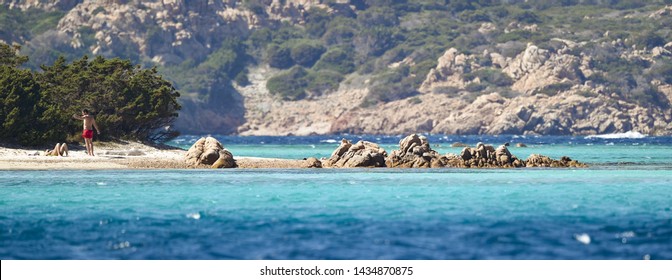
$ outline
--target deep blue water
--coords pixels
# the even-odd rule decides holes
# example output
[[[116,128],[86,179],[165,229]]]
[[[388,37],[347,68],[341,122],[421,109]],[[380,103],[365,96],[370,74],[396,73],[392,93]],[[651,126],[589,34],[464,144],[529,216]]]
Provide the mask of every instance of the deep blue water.
[[[587,169],[385,169],[147,170],[71,171],[0,171],[0,259],[644,259],[672,259],[672,144],[669,138],[653,138],[620,140],[580,139],[544,137],[540,140],[524,142],[532,147],[519,149],[517,153],[558,152],[593,165]],[[300,157],[310,144],[328,152],[337,144],[296,137],[298,142],[269,143],[288,158]],[[257,156],[258,149],[249,148],[260,143],[234,137],[221,139],[238,156]],[[460,142],[496,143],[512,139],[482,140],[477,136]]]

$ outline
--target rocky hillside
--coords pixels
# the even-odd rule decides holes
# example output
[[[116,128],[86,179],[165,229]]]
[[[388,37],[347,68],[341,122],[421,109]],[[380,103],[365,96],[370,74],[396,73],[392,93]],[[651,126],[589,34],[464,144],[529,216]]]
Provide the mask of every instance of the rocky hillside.
[[[148,1],[118,0],[98,1],[80,0],[42,1],[0,0],[0,40],[21,45],[34,66],[52,63],[59,54],[71,59],[84,55],[120,56],[149,67],[154,65],[182,91],[183,110],[177,124],[179,130],[189,133],[235,133],[245,135],[296,135],[342,133],[399,134],[419,132],[459,134],[588,134],[622,132],[634,130],[647,134],[672,135],[672,4],[665,0],[641,2],[637,1],[536,1],[340,0],[294,0],[212,1],[158,0]]]

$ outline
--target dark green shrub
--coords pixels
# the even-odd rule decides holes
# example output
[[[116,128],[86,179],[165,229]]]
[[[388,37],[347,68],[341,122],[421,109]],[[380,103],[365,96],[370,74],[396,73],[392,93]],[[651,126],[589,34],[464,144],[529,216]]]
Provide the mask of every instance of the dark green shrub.
[[[399,39],[393,29],[386,27],[376,27],[374,28],[364,29],[358,34],[353,42],[355,50],[361,55],[368,57],[372,56],[377,57],[381,55],[386,51],[394,47]]]
[[[368,9],[359,13],[357,19],[359,25],[365,28],[384,27],[389,27],[398,25],[399,21],[395,11],[388,6],[384,7],[377,7]]]
[[[43,66],[37,81],[42,85],[42,99],[50,119],[67,122],[53,125],[73,136],[80,132],[81,124],[71,119],[71,115],[79,112],[85,107],[95,112],[97,121],[106,133],[101,136],[106,137],[156,141],[167,140],[160,137],[175,134],[166,133],[164,128],[170,126],[178,116],[177,112],[181,107],[177,101],[179,94],[171,84],[160,76],[155,68],[142,69],[127,60],[98,58],[91,60],[86,57],[67,65],[64,59],[59,59],[51,66]]]
[[[310,92],[313,95],[321,95],[328,92],[337,90],[340,83],[343,79],[343,75],[334,71],[325,70],[321,71],[311,71],[308,77],[309,81],[306,90]]]
[[[341,48],[332,48],[322,55],[318,62],[314,65],[314,70],[329,70],[344,74],[352,73],[355,69],[355,65],[352,51],[347,51]]]
[[[649,49],[651,49],[658,46],[662,46],[666,43],[664,38],[657,34],[653,31],[649,31],[635,36],[634,36],[633,40],[634,44],[636,44],[638,48],[645,47]]]
[[[266,5],[263,0],[244,0],[242,4],[243,6],[255,14],[261,16],[265,15],[265,9]]]
[[[266,56],[266,62],[272,67],[281,69],[285,69],[289,68],[294,65],[294,61],[292,60],[291,53],[291,49],[283,45],[272,44],[267,47]]]
[[[279,74],[273,77],[268,80],[266,86],[270,93],[278,96],[284,100],[298,100],[303,99],[306,95],[306,89],[309,83],[308,75],[308,71],[300,66],[295,66],[290,69]]]
[[[360,106],[367,107],[381,103],[388,102],[414,96],[419,93],[415,87],[413,82],[413,78],[409,76],[410,72],[410,68],[407,66],[401,66],[397,68],[378,76],[374,79],[367,95]]]
[[[314,42],[300,42],[292,46],[290,53],[291,59],[297,64],[306,67],[312,67],[314,63],[318,60],[325,51],[324,47]]]
[[[32,145],[40,143],[44,140],[39,130],[44,126],[38,121],[41,114],[41,109],[38,105],[40,100],[40,87],[29,70],[22,70],[3,64],[0,68],[0,135],[0,139],[25,144]]]
[[[542,21],[540,17],[535,12],[529,11],[523,11],[514,15],[514,18],[518,21],[522,23],[531,24],[537,24],[542,23]]]
[[[247,69],[243,69],[245,70],[241,71],[235,76],[234,81],[240,86],[246,86],[250,84],[250,82],[248,78],[248,71]]]
[[[306,22],[305,26],[306,28],[306,32],[310,35],[315,38],[319,38],[326,32],[328,23],[331,19],[331,17],[326,10],[317,8],[311,8],[307,13],[306,18]]]
[[[170,130],[164,130],[175,121],[180,106],[177,102],[179,94],[171,84],[158,75],[156,69],[142,69],[127,60],[98,58],[89,61],[87,56],[68,65],[63,57],[56,60],[52,66],[42,66],[42,72],[36,74],[29,71],[16,68],[26,59],[12,54],[8,45],[0,44],[0,139],[10,141],[17,141],[23,144],[39,144],[49,141],[65,141],[69,135],[81,134],[81,122],[73,120],[71,116],[86,108],[95,112],[97,121],[105,132],[104,137],[144,140],[167,140],[161,137],[176,135]]]

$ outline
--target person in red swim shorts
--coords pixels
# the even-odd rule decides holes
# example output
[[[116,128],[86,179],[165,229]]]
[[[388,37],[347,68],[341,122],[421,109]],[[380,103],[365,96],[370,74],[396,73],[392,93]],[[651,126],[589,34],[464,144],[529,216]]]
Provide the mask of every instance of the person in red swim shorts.
[[[82,137],[84,138],[87,151],[87,155],[94,156],[94,151],[92,139],[94,134],[93,129],[94,127],[100,136],[101,132],[96,122],[94,117],[90,114],[88,109],[82,110],[82,115],[79,116],[75,114],[73,118],[83,121],[83,128]]]

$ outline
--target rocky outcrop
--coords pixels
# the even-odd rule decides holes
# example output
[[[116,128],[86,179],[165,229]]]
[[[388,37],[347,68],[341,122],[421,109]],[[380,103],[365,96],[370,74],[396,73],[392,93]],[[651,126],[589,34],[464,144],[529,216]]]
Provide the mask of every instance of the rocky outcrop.
[[[324,167],[339,167],[343,168],[362,167],[385,167],[385,157],[387,156],[387,152],[377,144],[370,142],[361,140],[354,144],[353,144],[348,140],[342,139],[341,143],[337,149],[332,153],[331,157],[323,162]]]
[[[386,152],[375,143],[360,141],[354,145],[349,141],[344,139],[329,159],[325,159],[321,162],[326,167],[338,168],[367,167],[412,168],[440,168],[444,167],[457,168],[508,168],[541,167],[565,168],[569,167],[578,168],[588,166],[564,156],[558,161],[545,156],[533,154],[526,160],[521,160],[508,150],[509,142],[495,148],[491,145],[479,143],[474,147],[465,147],[459,155],[448,154],[442,155],[432,149],[426,137],[416,134],[412,134],[399,141],[399,150],[393,150],[388,157]]]
[[[569,83],[574,84],[582,82],[583,74],[580,69],[581,62],[581,58],[566,53],[570,50],[568,46],[564,47],[556,53],[552,53],[547,50],[541,49],[534,45],[530,44],[525,51],[512,60],[503,71],[513,78],[515,82],[511,87],[511,89],[522,92],[527,93],[555,84],[564,83]]]
[[[314,157],[309,157],[304,160],[304,164],[303,167],[306,168],[322,168],[322,162],[318,159]]]
[[[399,144],[400,148],[401,149],[392,151],[390,155],[385,162],[388,167],[417,168],[437,168],[446,166],[448,159],[437,152],[431,149],[430,145],[426,137],[415,134],[411,134],[401,140]]]
[[[192,145],[185,155],[185,161],[188,165],[196,167],[201,166],[210,166],[214,168],[229,168],[236,167],[236,164],[232,154],[222,146],[222,144],[213,137],[202,137]]]
[[[549,167],[553,168],[564,167],[569,167],[580,168],[587,167],[587,165],[571,159],[567,156],[563,156],[560,160],[555,160],[550,158],[546,156],[535,154],[531,154],[525,161],[525,167]]]
[[[170,1],[85,1],[84,1],[69,11],[59,23],[57,29],[72,38],[71,44],[73,48],[89,47],[91,52],[96,55],[106,55],[125,54],[129,48],[138,50],[139,54],[159,64],[177,64],[188,58],[198,60],[218,49],[226,38],[248,34],[251,28],[260,21],[251,11],[235,9],[229,4],[219,1],[186,1],[182,0]],[[83,44],[84,37],[91,35],[95,38],[94,44],[88,47]],[[82,34],[82,26],[86,26],[91,34]]]
[[[218,49],[229,38],[246,38],[254,29],[275,24],[282,21],[300,24],[304,22],[306,12],[312,8],[319,8],[335,13],[351,11],[349,5],[325,4],[318,0],[263,0],[263,11],[250,11],[243,1],[198,1],[176,0],[125,1],[111,0],[57,0],[51,1],[29,0],[0,0],[0,4],[10,8],[26,10],[35,8],[46,10],[60,10],[68,12],[60,21],[55,31],[63,35],[70,46],[75,49],[86,48],[95,55],[113,56],[128,55],[129,50],[136,50],[142,60],[149,60],[157,64],[178,64],[188,59],[199,61]]]
[[[469,56],[460,53],[454,48],[449,48],[438,60],[437,68],[431,69],[420,88],[421,91],[427,91],[433,87],[453,87],[463,89],[466,85],[473,81],[465,81],[464,74],[470,72],[476,68],[472,64],[474,57],[473,55]]]
[[[461,163],[464,167],[477,168],[489,168],[498,167],[509,168],[514,167],[519,168],[525,166],[525,162],[518,159],[516,156],[512,155],[508,149],[509,143],[504,144],[495,149],[493,146],[484,144],[479,142],[475,148],[466,147],[461,151],[460,158],[464,161]]]
[[[231,152],[225,149],[222,149],[218,154],[219,156],[217,160],[213,163],[211,167],[214,168],[232,168],[237,167],[237,165],[235,161]]]

